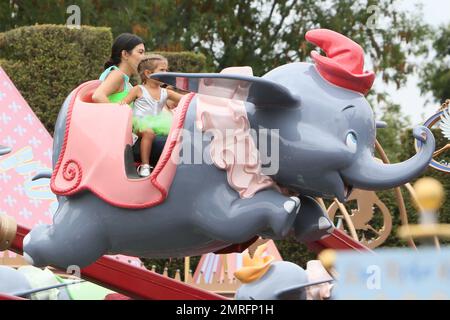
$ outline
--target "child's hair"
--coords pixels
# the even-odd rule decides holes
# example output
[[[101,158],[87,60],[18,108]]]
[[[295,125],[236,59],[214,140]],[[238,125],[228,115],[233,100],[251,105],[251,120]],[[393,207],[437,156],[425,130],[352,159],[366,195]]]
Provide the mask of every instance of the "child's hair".
[[[141,83],[145,83],[147,79],[145,76],[144,71],[148,70],[152,72],[157,68],[158,62],[162,61],[167,63],[168,65],[168,60],[164,56],[157,54],[152,54],[143,58],[139,64],[137,70],[141,79]]]

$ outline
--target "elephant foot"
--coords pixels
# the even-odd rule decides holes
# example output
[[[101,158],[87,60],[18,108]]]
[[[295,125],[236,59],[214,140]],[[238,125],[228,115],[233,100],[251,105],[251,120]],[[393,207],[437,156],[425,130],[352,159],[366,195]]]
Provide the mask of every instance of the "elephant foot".
[[[300,210],[301,206],[301,202],[299,198],[295,197],[290,197],[284,203],[279,213],[276,212],[272,214],[270,224],[271,228],[258,233],[258,237],[259,236],[264,239],[282,240],[289,234],[292,228],[294,222]],[[281,220],[280,217],[284,217]]]
[[[16,235],[17,229],[17,225],[14,219],[13,218],[6,215],[0,215],[0,251],[3,251],[8,249],[11,245]]]
[[[282,238],[286,237],[291,229],[294,222],[295,221],[301,207],[301,200],[297,197],[290,197],[290,200],[288,200],[283,204],[283,208],[285,212],[283,214],[287,213],[287,217],[283,220],[279,219],[275,216],[271,224],[274,234],[278,237]]]
[[[45,225],[41,225],[32,229],[30,233],[23,239],[23,250],[25,260],[30,264],[37,267],[44,267],[50,265],[64,270],[71,266],[76,266],[81,269],[93,263],[107,251],[104,241],[98,233],[90,232],[88,225],[82,234],[79,232],[71,232],[68,230],[61,230],[53,226]]]
[[[36,267],[44,267],[48,265],[44,258],[46,249],[41,246],[43,245],[37,245],[41,241],[36,241],[36,239],[42,239],[42,235],[46,233],[45,232],[46,226],[41,225],[34,228],[24,237],[23,242],[23,256],[27,263]]]
[[[210,205],[211,200],[200,198],[197,202],[199,205],[199,213],[192,222],[212,238],[221,241],[228,243],[242,243],[247,241],[255,236],[267,233],[272,237],[281,238],[286,236],[290,231],[294,222],[300,207],[300,199],[296,197],[289,198],[275,190],[267,189],[256,193],[252,198],[246,199],[242,199],[237,197],[231,202],[229,206],[224,204],[215,206],[212,209]],[[209,213],[214,210],[214,214]],[[204,207],[200,205],[204,203]]]
[[[322,208],[313,198],[307,197],[301,197],[302,207],[296,218],[293,226],[295,238],[301,242],[310,242],[319,240],[327,236],[332,233],[335,227],[325,211]]]

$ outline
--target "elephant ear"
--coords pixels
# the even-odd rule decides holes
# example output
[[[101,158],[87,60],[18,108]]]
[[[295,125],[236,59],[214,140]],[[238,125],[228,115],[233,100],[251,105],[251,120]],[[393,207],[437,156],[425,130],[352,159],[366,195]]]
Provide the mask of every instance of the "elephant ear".
[[[287,88],[274,82],[257,77],[247,75],[224,73],[174,73],[169,72],[165,73],[156,73],[151,75],[151,78],[172,86],[178,89],[223,98],[245,101],[255,104],[255,106],[264,108],[281,107],[298,107],[300,103],[299,98],[292,95]]]
[[[280,300],[292,299],[292,297],[300,297],[300,295],[304,294],[304,298],[306,299],[305,290],[307,287],[321,284],[326,283],[333,282],[333,280],[327,279],[329,280],[324,280],[313,282],[305,283],[297,285],[295,285],[278,290],[274,293],[275,297]]]

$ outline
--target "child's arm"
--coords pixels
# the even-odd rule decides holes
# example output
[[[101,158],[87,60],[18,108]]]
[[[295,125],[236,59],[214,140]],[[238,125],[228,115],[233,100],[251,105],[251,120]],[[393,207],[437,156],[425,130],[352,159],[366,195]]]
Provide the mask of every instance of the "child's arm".
[[[135,87],[133,87],[128,94],[120,103],[121,105],[128,104],[128,105],[130,104],[139,97],[140,92],[140,88],[137,86]]]
[[[168,95],[168,100],[169,100],[175,103],[171,104],[167,104],[167,105],[170,109],[174,109],[178,104],[180,100],[180,99],[184,96],[176,92],[169,89],[167,89]]]
[[[177,107],[178,104],[175,102],[169,99],[168,99],[166,103],[166,105],[167,109],[172,110]]]

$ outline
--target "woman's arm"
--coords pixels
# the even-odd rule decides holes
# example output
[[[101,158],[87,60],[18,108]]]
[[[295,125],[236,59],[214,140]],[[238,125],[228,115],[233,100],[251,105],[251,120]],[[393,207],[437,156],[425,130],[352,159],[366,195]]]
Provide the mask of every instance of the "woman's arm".
[[[96,103],[109,103],[108,96],[114,93],[119,91],[123,82],[123,76],[121,72],[117,70],[113,70],[107,77],[100,85],[95,91],[91,99]]]
[[[132,88],[128,94],[120,103],[121,104],[130,104],[139,97],[140,97],[141,93],[140,87],[136,86]]]

